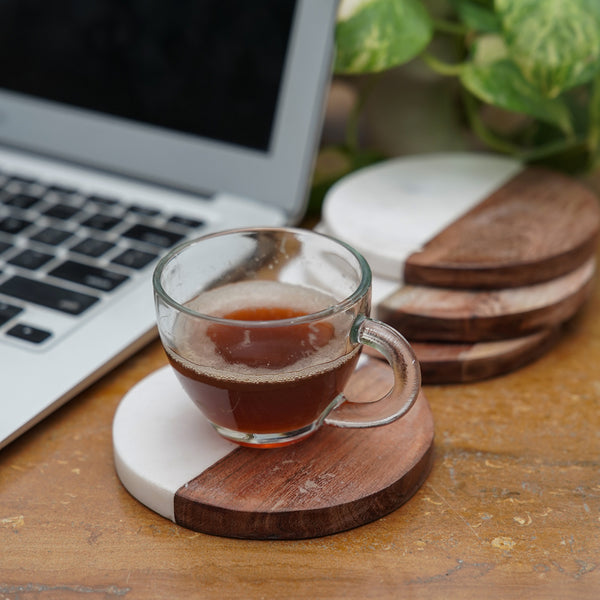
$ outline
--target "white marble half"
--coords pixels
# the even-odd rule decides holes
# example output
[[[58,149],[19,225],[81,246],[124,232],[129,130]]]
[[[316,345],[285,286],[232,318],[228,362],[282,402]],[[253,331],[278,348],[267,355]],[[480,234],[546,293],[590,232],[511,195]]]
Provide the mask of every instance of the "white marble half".
[[[115,463],[118,475],[126,489],[139,501],[164,517],[174,520],[174,495],[179,488],[235,449],[236,445],[221,438],[204,418],[199,410],[187,397],[180,386],[170,366],[166,366],[148,376],[129,391],[122,400],[116,412],[113,423],[113,443]]]

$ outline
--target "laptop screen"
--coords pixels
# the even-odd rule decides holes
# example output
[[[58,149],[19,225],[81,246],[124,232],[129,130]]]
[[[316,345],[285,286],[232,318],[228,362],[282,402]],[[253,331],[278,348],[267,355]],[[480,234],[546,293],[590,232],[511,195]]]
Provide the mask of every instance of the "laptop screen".
[[[0,146],[201,196],[229,195],[266,205],[283,214],[290,223],[302,216],[331,73],[337,0],[57,0],[0,0]]]
[[[264,151],[269,150],[273,123],[292,23],[295,0],[263,0],[259,2],[244,0],[179,0],[175,2],[120,0],[53,0],[5,0],[0,3],[0,86],[21,93],[153,125]]]

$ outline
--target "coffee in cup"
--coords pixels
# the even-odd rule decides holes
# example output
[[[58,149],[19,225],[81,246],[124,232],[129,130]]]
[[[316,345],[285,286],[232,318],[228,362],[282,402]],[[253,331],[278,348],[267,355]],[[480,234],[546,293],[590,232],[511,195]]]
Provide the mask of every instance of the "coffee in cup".
[[[264,448],[282,446],[307,437],[324,423],[345,427],[381,426],[404,415],[415,400],[420,387],[419,367],[409,345],[395,330],[369,318],[371,275],[367,263],[355,250],[332,238],[300,229],[265,228],[227,231],[182,244],[161,260],[153,277],[159,331],[168,359],[185,391],[221,435],[242,445]],[[388,397],[368,407],[347,403],[342,392],[355,368],[364,342],[381,349],[394,368],[396,383]]]

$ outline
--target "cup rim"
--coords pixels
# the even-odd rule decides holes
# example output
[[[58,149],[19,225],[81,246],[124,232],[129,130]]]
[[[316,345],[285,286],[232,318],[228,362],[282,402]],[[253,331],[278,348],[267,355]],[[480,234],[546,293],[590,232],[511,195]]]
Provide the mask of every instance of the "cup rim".
[[[176,310],[192,317],[224,325],[244,327],[260,327],[287,326],[312,322],[323,319],[344,311],[359,301],[370,289],[372,277],[370,266],[360,252],[342,240],[326,234],[312,230],[293,227],[246,227],[240,228],[227,229],[203,235],[183,242],[174,247],[161,258],[154,269],[152,280],[154,292],[162,301]],[[254,233],[258,232],[283,232],[289,234],[311,235],[327,239],[344,248],[357,260],[361,271],[361,279],[353,293],[335,304],[324,309],[303,316],[273,320],[240,320],[223,318],[196,311],[178,302],[167,293],[161,282],[162,273],[167,265],[171,260],[191,247],[211,238]]]

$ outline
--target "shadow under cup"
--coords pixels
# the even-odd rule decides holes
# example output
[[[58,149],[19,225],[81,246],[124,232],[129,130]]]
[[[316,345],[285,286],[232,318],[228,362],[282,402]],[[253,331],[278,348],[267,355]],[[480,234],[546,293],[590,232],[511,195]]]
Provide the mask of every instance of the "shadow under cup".
[[[354,370],[362,348],[357,329],[370,312],[371,271],[363,257],[341,242],[313,232],[295,229],[265,228],[261,229],[225,231],[182,244],[165,256],[157,266],[153,279],[158,329],[166,354],[182,386],[207,419],[222,436],[241,445],[266,448],[286,445],[304,438],[320,427],[330,413],[345,401],[343,389]]]

